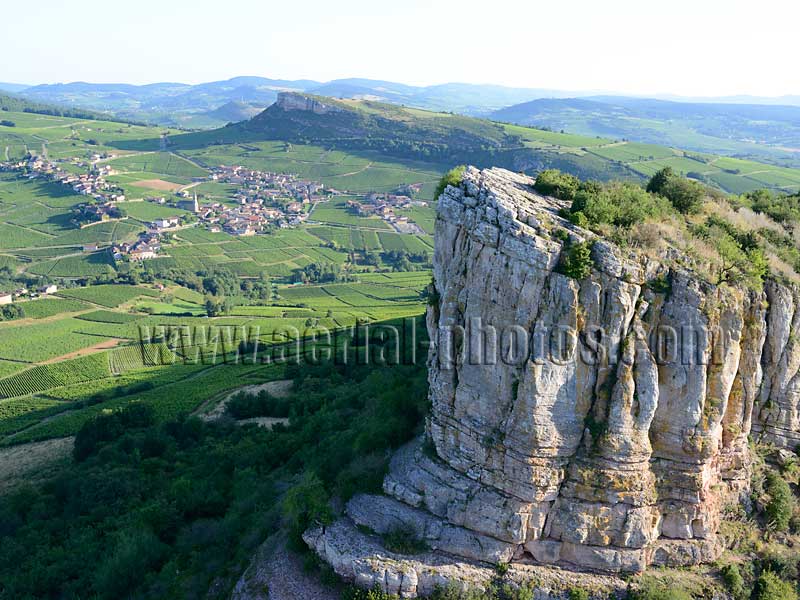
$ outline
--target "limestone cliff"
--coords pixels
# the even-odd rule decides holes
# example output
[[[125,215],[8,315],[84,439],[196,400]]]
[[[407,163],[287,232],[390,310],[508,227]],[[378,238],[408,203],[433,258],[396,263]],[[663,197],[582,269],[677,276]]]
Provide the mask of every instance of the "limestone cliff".
[[[761,291],[710,284],[689,270],[663,260],[624,251],[559,217],[563,202],[535,194],[532,179],[499,169],[467,169],[459,187],[449,186],[438,201],[434,270],[437,301],[426,316],[432,343],[428,359],[431,403],[426,438],[397,453],[384,484],[385,496],[357,496],[348,505],[346,518],[329,528],[308,531],[306,541],[344,577],[412,597],[447,581],[483,582],[492,575],[484,566],[506,561],[523,571],[526,565],[553,565],[614,573],[643,571],[649,565],[690,565],[714,560],[723,549],[716,535],[722,509],[748,492],[750,474],[749,435],[792,450],[800,440],[800,292],[772,281]],[[406,558],[381,549],[378,536],[400,526],[414,531],[432,550],[424,556]],[[591,241],[591,275],[579,281],[558,272],[568,246]]]
[[[311,96],[293,92],[280,92],[274,105],[284,111],[292,111],[311,112],[318,115],[324,115],[333,112],[341,112],[341,109],[330,102],[325,102],[321,97]]]

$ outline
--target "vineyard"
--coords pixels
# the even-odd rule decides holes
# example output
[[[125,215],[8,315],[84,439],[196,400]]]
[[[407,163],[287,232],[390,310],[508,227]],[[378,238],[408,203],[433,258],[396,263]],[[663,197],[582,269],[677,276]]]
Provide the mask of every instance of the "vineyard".
[[[81,300],[111,308],[115,308],[136,298],[142,296],[158,297],[159,292],[155,290],[137,286],[127,285],[97,285],[88,287],[67,289],[59,292],[59,296]]]
[[[174,364],[176,357],[164,343],[159,344],[136,344],[115,349],[108,354],[108,361],[112,374],[118,375],[154,366],[170,365]]]
[[[87,304],[78,300],[63,299],[55,298],[44,298],[26,302],[20,304],[24,312],[25,318],[41,319],[64,313],[76,312],[90,308]]]
[[[45,365],[40,365],[4,379],[0,380],[0,398],[10,398],[27,395],[70,384],[105,378],[111,376],[108,357],[103,352],[61,362]]]

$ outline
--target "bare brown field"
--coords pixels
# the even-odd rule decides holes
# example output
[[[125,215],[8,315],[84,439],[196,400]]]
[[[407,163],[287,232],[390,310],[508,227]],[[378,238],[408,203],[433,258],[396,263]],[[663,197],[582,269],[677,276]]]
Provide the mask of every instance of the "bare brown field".
[[[137,187],[152,189],[162,191],[174,191],[184,187],[182,184],[178,184],[158,179],[152,179],[148,180],[143,180],[137,181],[132,184]]]

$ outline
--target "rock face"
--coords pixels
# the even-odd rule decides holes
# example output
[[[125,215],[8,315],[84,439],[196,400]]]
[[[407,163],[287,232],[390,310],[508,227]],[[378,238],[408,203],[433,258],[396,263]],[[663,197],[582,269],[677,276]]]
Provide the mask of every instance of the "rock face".
[[[748,435],[793,450],[800,438],[800,291],[770,281],[763,292],[709,284],[691,272],[622,250],[559,217],[562,202],[535,194],[531,179],[501,169],[467,169],[459,187],[450,187],[439,197],[434,264],[437,301],[426,316],[432,343],[428,359],[431,405],[426,437],[395,455],[381,497],[356,497],[348,504],[345,522],[376,533],[366,546],[344,544],[338,528],[310,531],[306,539],[343,576],[411,596],[430,587],[424,560],[379,560],[387,555],[374,548],[378,536],[402,527],[425,541],[433,553],[428,564],[473,564],[472,581],[481,584],[480,563],[543,564],[613,573],[642,571],[649,565],[690,565],[714,560],[722,550],[716,535],[722,508],[748,491],[750,472]],[[570,245],[590,240],[593,271],[581,282],[561,274],[558,267]],[[468,579],[462,571],[449,579]]]
[[[279,92],[275,105],[285,111],[306,111],[321,115],[342,111],[333,104],[326,103],[320,99],[297,93],[291,92]]]

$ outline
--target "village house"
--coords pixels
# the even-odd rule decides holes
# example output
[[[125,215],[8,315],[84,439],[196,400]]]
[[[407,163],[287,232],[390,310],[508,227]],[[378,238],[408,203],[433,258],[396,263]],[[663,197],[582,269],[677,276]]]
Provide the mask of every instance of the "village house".
[[[179,217],[170,217],[168,218],[157,219],[151,223],[151,227],[157,230],[163,230],[178,227],[180,221]]]
[[[37,289],[38,293],[45,295],[54,294],[58,291],[58,287],[53,284],[48,284],[50,285],[41,286]]]
[[[12,293],[8,292],[0,292],[0,305],[4,305],[11,304],[13,301],[13,297]]]
[[[139,243],[132,248],[128,254],[129,259],[132,261],[141,261],[156,258],[158,257],[158,253],[156,249],[144,243]]]

